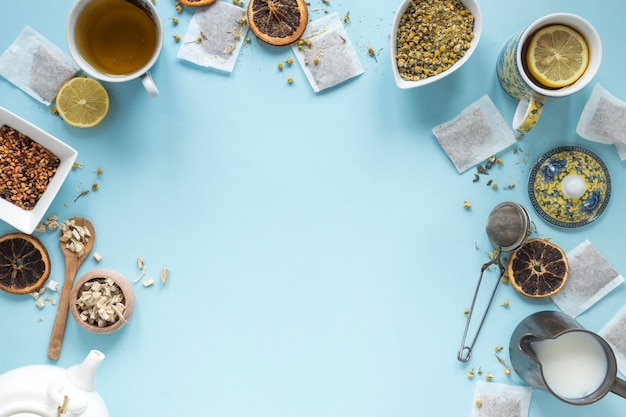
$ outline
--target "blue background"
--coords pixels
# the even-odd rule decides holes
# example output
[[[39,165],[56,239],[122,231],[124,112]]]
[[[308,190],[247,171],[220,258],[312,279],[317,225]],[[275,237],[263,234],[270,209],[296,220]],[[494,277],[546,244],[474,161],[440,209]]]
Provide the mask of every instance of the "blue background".
[[[491,246],[483,229],[490,210],[501,201],[514,200],[531,209],[537,236],[549,238],[567,252],[588,238],[620,272],[625,271],[624,166],[613,147],[582,140],[574,130],[595,82],[575,96],[548,103],[535,130],[500,155],[504,164],[493,169],[490,178],[501,184],[497,191],[487,186],[485,177],[473,184],[475,169],[459,175],[432,135],[432,127],[449,120],[487,93],[509,123],[517,104],[502,91],[495,76],[495,58],[507,39],[539,17],[556,11],[581,14],[597,28],[604,44],[604,59],[596,81],[626,101],[626,85],[623,81],[626,3],[617,0],[481,1],[483,32],[479,48],[464,67],[442,81],[416,90],[398,90],[392,78],[389,44],[390,27],[399,1],[310,0],[310,19],[325,17],[325,10],[351,16],[346,29],[366,70],[363,75],[324,93],[314,94],[298,65],[278,71],[277,64],[294,55],[290,48],[269,47],[251,36],[230,76],[177,60],[178,47],[171,36],[185,34],[193,9],[176,14],[172,0],[157,0],[166,38],[162,53],[152,72],[161,96],[151,99],[138,81],[106,86],[111,98],[111,111],[103,123],[87,131],[69,127],[45,107],[5,80],[0,80],[0,104],[75,147],[85,168],[72,171],[48,213],[65,218],[78,215],[91,219],[97,231],[96,248],[104,260],[87,259],[78,275],[97,268],[111,268],[133,280],[140,274],[135,259],[141,256],[158,284],[147,288],[135,283],[137,306],[131,323],[115,335],[94,335],[83,331],[70,317],[58,366],[66,367],[82,361],[90,349],[100,349],[107,357],[98,370],[98,389],[113,416],[150,415],[187,415],[284,417],[471,415],[476,381],[465,377],[470,368],[494,374],[494,382],[522,385],[517,375],[505,376],[492,346],[506,346],[514,326],[531,312],[557,308],[550,300],[533,301],[518,295],[511,286],[501,286],[468,365],[456,360],[468,305]],[[596,223],[574,230],[557,229],[539,218],[529,204],[526,181],[533,162],[551,148],[569,143],[588,147],[603,157],[611,172],[614,190],[608,208]],[[47,348],[56,307],[49,304],[39,311],[31,297],[0,293],[0,373],[23,365],[48,363]],[[0,50],[5,50],[27,23],[65,51],[65,21],[73,1],[32,0],[1,2]],[[613,394],[586,408],[567,405],[538,390],[533,393],[530,416],[624,416],[624,400]],[[597,332],[624,304],[626,290],[623,285],[578,318],[583,325]],[[51,253],[52,279],[61,282],[65,270],[55,232],[39,236]],[[79,192],[96,181],[101,188],[73,202]],[[170,268],[170,281],[163,287],[157,279],[162,267]],[[381,51],[375,59],[368,54],[368,47]],[[0,234],[14,231],[2,222]],[[463,208],[464,199],[473,202],[470,211]],[[486,278],[488,287],[495,281],[494,273]],[[101,178],[92,171],[104,168]]]

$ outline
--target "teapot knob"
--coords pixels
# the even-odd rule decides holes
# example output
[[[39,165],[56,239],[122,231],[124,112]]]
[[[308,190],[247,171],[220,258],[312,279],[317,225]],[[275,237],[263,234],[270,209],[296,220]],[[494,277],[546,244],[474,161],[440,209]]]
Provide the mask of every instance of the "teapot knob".
[[[76,415],[82,414],[87,408],[87,403],[84,398],[78,398],[72,397],[70,398],[62,394],[64,387],[62,380],[56,380],[49,385],[47,391],[48,397],[59,407],[66,407],[66,412]]]

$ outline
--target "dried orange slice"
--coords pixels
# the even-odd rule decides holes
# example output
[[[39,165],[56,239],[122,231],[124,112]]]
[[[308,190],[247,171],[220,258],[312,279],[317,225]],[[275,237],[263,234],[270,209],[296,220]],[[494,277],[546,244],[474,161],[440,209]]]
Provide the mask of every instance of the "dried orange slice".
[[[25,294],[33,292],[42,287],[49,276],[51,271],[49,255],[46,249],[38,239],[30,235],[17,232],[19,233],[11,233],[0,237],[0,289],[15,294]]]
[[[184,5],[189,6],[196,7],[203,6],[214,3],[217,0],[178,0],[178,2]]]
[[[305,0],[250,0],[247,11],[248,22],[251,30],[260,40],[271,45],[278,46],[283,46],[288,45],[298,40],[305,30],[308,22],[308,10]]]
[[[530,239],[511,255],[507,268],[509,280],[515,289],[526,296],[534,298],[542,298],[551,296],[558,292],[566,283],[569,272],[569,267],[565,253],[556,245],[544,239]]]

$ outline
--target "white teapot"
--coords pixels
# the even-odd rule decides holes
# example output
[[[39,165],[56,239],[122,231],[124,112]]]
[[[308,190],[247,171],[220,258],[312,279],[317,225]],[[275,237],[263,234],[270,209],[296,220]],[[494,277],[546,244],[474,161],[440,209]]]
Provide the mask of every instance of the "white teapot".
[[[69,417],[110,417],[107,408],[103,400],[95,390],[95,371],[104,358],[104,354],[96,350],[92,350],[81,364],[72,366],[66,369],[50,365],[36,365],[26,366],[12,370],[0,375],[0,417],[54,417],[58,416]]]

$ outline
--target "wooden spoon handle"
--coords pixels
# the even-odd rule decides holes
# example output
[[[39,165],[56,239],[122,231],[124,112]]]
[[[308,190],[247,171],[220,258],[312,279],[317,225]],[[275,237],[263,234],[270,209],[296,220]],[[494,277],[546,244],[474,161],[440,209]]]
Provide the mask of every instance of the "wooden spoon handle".
[[[54,360],[58,360],[64,336],[69,308],[69,301],[74,279],[76,275],[79,265],[76,263],[68,263],[66,265],[66,272],[63,286],[53,327],[49,345],[48,354],[49,359]]]

